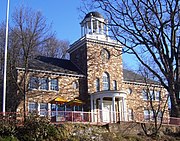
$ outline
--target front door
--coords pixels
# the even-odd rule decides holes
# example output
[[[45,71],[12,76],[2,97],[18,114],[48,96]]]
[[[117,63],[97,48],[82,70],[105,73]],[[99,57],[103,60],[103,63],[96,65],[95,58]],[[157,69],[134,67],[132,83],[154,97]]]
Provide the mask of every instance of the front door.
[[[111,122],[112,117],[112,113],[111,115],[112,111],[111,113],[112,109],[112,103],[109,101],[104,101],[103,106],[104,106],[103,109],[103,122]]]

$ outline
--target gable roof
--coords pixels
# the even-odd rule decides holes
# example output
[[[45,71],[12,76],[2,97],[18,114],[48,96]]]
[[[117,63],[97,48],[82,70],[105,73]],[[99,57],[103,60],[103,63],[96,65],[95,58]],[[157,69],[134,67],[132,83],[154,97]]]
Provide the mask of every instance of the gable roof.
[[[64,59],[55,58],[51,57],[39,56],[37,57],[30,62],[32,63],[29,63],[29,67],[27,68],[34,70],[50,71],[55,72],[67,74],[78,75],[84,75],[82,71],[77,68],[75,64],[73,64],[70,60]]]
[[[130,70],[124,69],[123,70],[123,77],[124,81],[131,82],[141,83],[156,84],[161,84],[159,82],[148,78],[146,78],[143,76]]]

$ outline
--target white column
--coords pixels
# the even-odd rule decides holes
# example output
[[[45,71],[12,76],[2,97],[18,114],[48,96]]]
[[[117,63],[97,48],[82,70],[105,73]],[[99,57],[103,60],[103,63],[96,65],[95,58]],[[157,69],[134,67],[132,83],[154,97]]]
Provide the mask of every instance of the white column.
[[[99,33],[99,21],[97,19],[96,24],[97,22],[97,28],[96,33]]]
[[[108,24],[107,26],[108,22],[109,21],[104,22],[106,23],[106,35],[108,35]]]
[[[91,21],[90,25],[91,23],[91,35],[93,32],[93,21],[91,17],[90,23]]]
[[[103,98],[101,96],[100,101],[100,111],[101,109],[100,114],[100,119],[103,123],[103,106],[104,108],[103,103]]]
[[[100,33],[103,34],[103,29],[104,31],[103,24],[101,21],[100,25],[101,23],[101,27],[100,31],[101,29]]]
[[[94,101],[92,94],[91,97],[91,121],[94,122],[94,105],[93,101]]]
[[[121,101],[120,102],[121,99],[118,100],[119,113],[119,121],[123,120],[121,118],[121,114],[122,110]]]
[[[113,118],[113,122],[116,122],[116,117],[115,104],[115,97],[112,97],[112,106]]]
[[[125,98],[122,99],[123,101],[122,100],[123,104],[123,113],[124,121],[127,121],[127,110],[126,99]]]
[[[96,99],[94,99],[94,110],[95,108],[94,113],[94,121],[97,122],[98,118],[97,120],[98,115],[96,105]]]

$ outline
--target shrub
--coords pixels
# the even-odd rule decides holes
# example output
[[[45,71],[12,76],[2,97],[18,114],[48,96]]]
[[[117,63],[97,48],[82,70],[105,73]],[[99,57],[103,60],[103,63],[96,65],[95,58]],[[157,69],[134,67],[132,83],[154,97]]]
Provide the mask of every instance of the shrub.
[[[18,133],[17,136],[19,140],[24,141],[34,141],[36,140],[41,141],[49,138],[53,140],[54,138],[54,140],[58,140],[59,139],[58,132],[57,128],[54,125],[50,124],[50,123],[47,118],[42,118],[35,116],[31,116],[27,118],[25,122],[23,127],[19,127],[18,129]]]
[[[9,121],[4,120],[0,121],[0,134],[2,137],[7,136],[14,136],[16,133],[16,125],[15,121]]]

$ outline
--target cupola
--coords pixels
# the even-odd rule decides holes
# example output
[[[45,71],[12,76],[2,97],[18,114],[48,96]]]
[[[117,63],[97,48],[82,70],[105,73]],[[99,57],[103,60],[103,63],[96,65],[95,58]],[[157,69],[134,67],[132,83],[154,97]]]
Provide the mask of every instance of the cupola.
[[[97,12],[92,12],[88,13],[80,24],[81,24],[81,35],[82,37],[87,34],[89,34],[94,35],[92,34],[99,35],[104,35],[108,36],[108,33],[107,20],[105,20],[101,14]]]

